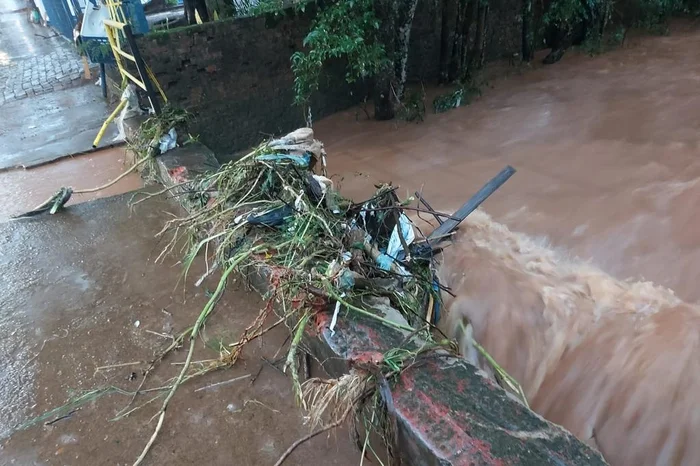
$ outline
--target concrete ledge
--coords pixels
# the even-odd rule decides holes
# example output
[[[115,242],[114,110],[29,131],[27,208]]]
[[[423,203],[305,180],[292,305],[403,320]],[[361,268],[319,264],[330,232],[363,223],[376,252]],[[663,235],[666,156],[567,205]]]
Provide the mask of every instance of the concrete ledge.
[[[458,357],[431,358],[403,372],[390,392],[397,419],[399,448],[403,465],[520,465],[524,466],[565,465],[606,465],[598,453],[561,428],[545,420],[508,396],[504,390],[481,374],[478,369]],[[375,358],[406,341],[407,333],[386,326],[375,320],[349,312],[342,312],[333,334],[328,330],[332,314],[329,309],[316,317],[315,335],[307,334],[307,345],[331,376],[340,376],[355,364]],[[200,144],[175,149],[157,158],[165,186],[174,186],[198,174],[218,169],[218,164],[212,152]],[[270,290],[269,269],[252,269],[246,274],[252,286],[263,295]],[[376,306],[390,319],[404,319],[399,313],[391,308]]]

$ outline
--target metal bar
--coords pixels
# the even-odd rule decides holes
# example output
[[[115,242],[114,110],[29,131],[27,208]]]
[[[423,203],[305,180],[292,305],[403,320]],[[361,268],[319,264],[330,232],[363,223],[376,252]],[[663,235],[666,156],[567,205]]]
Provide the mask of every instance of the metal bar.
[[[123,70],[124,72],[124,65],[122,62],[122,58],[119,54],[113,51],[119,48],[119,44],[115,35],[115,31],[109,27],[105,29],[108,41],[113,52],[116,63],[120,73],[124,77]]]
[[[425,207],[425,208],[429,210],[434,217],[440,226],[444,223],[440,216],[436,215],[435,211],[425,199],[421,196],[420,192],[416,191],[415,194],[417,198]]]
[[[127,78],[146,92],[148,92],[146,85],[140,80],[129,72],[127,70],[123,69],[121,73],[127,77]]]
[[[104,19],[106,20],[103,20],[105,26],[111,27],[117,29],[122,30],[127,26],[129,26],[127,24],[109,19]]]
[[[135,59],[135,63],[139,74],[144,85],[146,93],[152,108],[156,115],[160,115],[161,111],[160,105],[148,75],[147,69],[138,49],[137,45],[130,26],[126,25],[123,30],[126,39],[129,44],[132,53]]]
[[[136,61],[134,56],[126,52],[119,48],[114,49],[121,55],[125,58],[126,58],[134,62]]]
[[[106,129],[118,114],[126,106],[127,100],[120,100],[119,104],[104,122],[96,137],[93,142],[92,149],[96,148],[103,136]]]
[[[427,240],[429,241],[438,237],[443,237],[455,230],[462,221],[482,203],[511,177],[516,171],[513,167],[508,166],[487,183],[462,206],[458,211],[453,214],[453,218],[448,219],[428,236]]]
[[[105,63],[100,62],[102,63],[99,64],[100,68],[100,74],[101,86],[102,94],[104,98],[107,98],[107,87],[106,78],[107,80],[106,74]]]

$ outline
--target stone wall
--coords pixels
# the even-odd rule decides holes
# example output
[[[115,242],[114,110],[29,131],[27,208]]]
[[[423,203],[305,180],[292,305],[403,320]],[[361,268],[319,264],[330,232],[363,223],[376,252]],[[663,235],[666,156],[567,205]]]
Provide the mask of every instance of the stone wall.
[[[158,78],[170,100],[198,115],[191,130],[200,136],[201,140],[215,151],[221,160],[228,160],[235,153],[259,142],[270,134],[279,134],[302,125],[305,121],[300,108],[293,105],[293,75],[290,68],[290,56],[302,47],[302,42],[310,27],[312,11],[301,14],[289,13],[284,15],[233,19],[150,34],[138,39],[141,53]],[[408,67],[409,80],[430,83],[437,79],[439,67],[441,15],[441,0],[419,0],[411,37],[411,50]],[[368,86],[364,82],[350,87],[345,81],[344,64],[340,61],[327,67],[322,78],[321,88],[312,101],[313,119],[317,119],[347,108],[363,100],[368,95]],[[492,0],[487,41],[487,59],[498,59],[519,51],[521,30],[519,0]]]
[[[278,134],[302,125],[305,120],[301,108],[293,105],[293,75],[290,68],[290,56],[299,49],[310,25],[310,14],[294,15],[231,19],[151,34],[140,38],[138,45],[145,60],[154,72],[170,100],[194,113],[197,117],[191,129],[224,160],[236,152],[256,144],[270,134]],[[321,80],[321,88],[312,105],[314,119],[346,108],[358,102],[366,94],[360,86],[349,87],[344,79],[344,65],[336,62],[327,68]]]

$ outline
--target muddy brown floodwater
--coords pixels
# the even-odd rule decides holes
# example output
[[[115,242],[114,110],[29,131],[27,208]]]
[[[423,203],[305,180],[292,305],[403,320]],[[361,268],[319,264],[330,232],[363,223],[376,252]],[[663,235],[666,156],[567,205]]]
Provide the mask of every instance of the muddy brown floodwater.
[[[641,277],[672,288],[685,300],[696,301],[700,298],[700,221],[697,214],[700,188],[700,23],[675,24],[671,36],[630,38],[625,48],[592,58],[570,53],[559,63],[498,81],[473,105],[438,115],[430,114],[423,124],[357,121],[355,111],[338,114],[315,125],[316,136],[325,142],[332,172],[337,173],[345,193],[357,197],[366,196],[376,181],[391,181],[401,186],[404,194],[421,189],[435,208],[451,212],[508,163],[519,171],[483,205],[489,213],[512,229],[536,236],[544,236],[554,245],[590,261],[618,278]]]

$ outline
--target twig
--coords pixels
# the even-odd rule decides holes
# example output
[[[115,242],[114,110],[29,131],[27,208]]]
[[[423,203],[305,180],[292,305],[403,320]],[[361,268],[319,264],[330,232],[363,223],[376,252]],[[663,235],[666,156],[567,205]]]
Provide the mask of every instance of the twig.
[[[247,375],[236,377],[232,379],[220,382],[205,386],[199,388],[194,390],[195,393],[204,390],[224,385],[231,383],[251,377],[251,374],[247,374]]]
[[[304,368],[304,375],[306,381],[310,378],[311,370],[311,362],[310,355],[308,352],[304,351],[302,356],[303,360]]]
[[[262,360],[273,368],[280,372],[282,374],[284,374],[284,372],[275,364],[279,361],[272,361],[268,359],[265,357],[261,357]],[[286,359],[286,357],[284,357],[281,359]]]
[[[265,365],[261,364],[258,370],[255,375],[251,378],[250,383],[250,385],[253,385],[261,373]]]
[[[280,411],[270,407],[256,399],[249,399],[244,401],[244,407],[245,407],[250,403],[257,404],[262,406],[266,408],[272,412],[278,414],[280,413]]]
[[[153,331],[151,330],[145,330],[146,333],[149,333],[160,337],[166,339],[173,340],[176,338],[172,335],[170,335]]]
[[[282,323],[286,320],[288,316],[286,316],[281,318],[277,321],[265,329],[260,331],[259,333],[255,334],[250,337],[245,341],[240,341],[233,343],[229,344],[229,347],[235,347],[243,345],[263,335],[276,327]]]
[[[338,427],[343,424],[351,411],[353,407],[351,403],[343,414],[340,419],[301,438],[293,443],[282,455],[275,464],[275,466],[280,466],[287,458],[298,446],[307,441],[321,434],[330,430]]]
[[[107,188],[115,184],[138,168],[142,164],[151,159],[151,157],[144,157],[133,165],[127,170],[113,180],[103,185],[93,188],[78,190],[73,191],[74,194],[83,194],[96,192]]]
[[[395,228],[397,229],[397,233],[401,244],[405,254],[405,261],[410,261],[410,252],[409,247],[403,233],[403,231],[400,219],[401,215],[399,212],[399,207],[393,209],[393,213],[395,224]],[[398,201],[394,193],[394,198]]]
[[[192,182],[189,180],[179,183],[175,184],[169,187],[166,187],[156,192],[150,193],[138,191],[132,195],[128,205],[132,206],[132,207],[152,198],[156,197],[178,187],[180,187],[188,183]],[[134,202],[135,197],[139,195],[144,195],[145,197]]]
[[[116,421],[127,417],[132,413],[142,408],[156,400],[161,398],[163,394],[160,394],[150,399],[150,400],[143,404],[135,407],[126,412],[122,413],[121,411],[110,421]]]
[[[472,343],[477,350],[487,361],[495,371],[497,375],[501,377],[509,387],[514,391],[516,395],[520,397],[525,407],[529,408],[529,404],[523,389],[519,382],[504,370],[486,350],[483,346],[482,346],[474,339],[472,339]]]
[[[457,221],[461,220],[459,218],[452,215],[437,211],[419,208],[408,206],[400,206],[400,208],[404,210],[408,210],[425,213],[428,213],[432,215],[441,217],[450,220]],[[362,209],[368,212],[377,211],[392,210],[398,208],[395,206],[387,206],[385,207],[381,207],[364,208]]]
[[[285,339],[276,352],[273,356],[273,360],[276,359],[279,354],[284,346],[285,346],[290,339],[291,338],[291,334],[287,334],[286,338]]]
[[[434,210],[428,202],[422,196],[417,190],[415,194],[418,200],[428,209],[430,214],[433,215],[437,222],[441,225],[442,225],[443,221],[440,217],[441,216],[436,215]]]
[[[350,209],[355,208],[360,208],[367,204],[384,196],[391,192],[397,191],[396,190],[400,187],[396,186],[395,186],[390,189],[386,191],[383,191],[378,193],[372,197],[362,202],[358,203],[353,203]]]
[[[82,408],[76,408],[68,413],[53,420],[45,423],[46,427],[54,424],[60,421],[61,420],[71,417],[74,413],[81,409]]]
[[[132,366],[136,365],[140,365],[144,363],[144,361],[135,361],[131,362],[123,363],[118,364],[102,366],[97,367],[94,372],[93,376],[100,372],[104,370],[116,369],[117,368]]]
[[[332,292],[328,292],[329,296],[338,301],[344,306],[349,309],[356,312],[379,321],[389,326],[393,327],[397,329],[411,332],[414,331],[414,328],[409,326],[398,323],[384,318],[379,316],[378,315],[355,306],[344,300],[338,295]]]
[[[179,346],[186,335],[192,328],[188,328],[177,336],[168,347],[151,361],[148,368],[145,370],[139,386],[132,396],[129,402],[117,415],[117,418],[133,404],[138,394],[143,393],[142,389],[150,372],[154,369],[156,364],[162,360],[166,355]],[[166,310],[161,308],[161,311],[171,316],[173,316]]]

